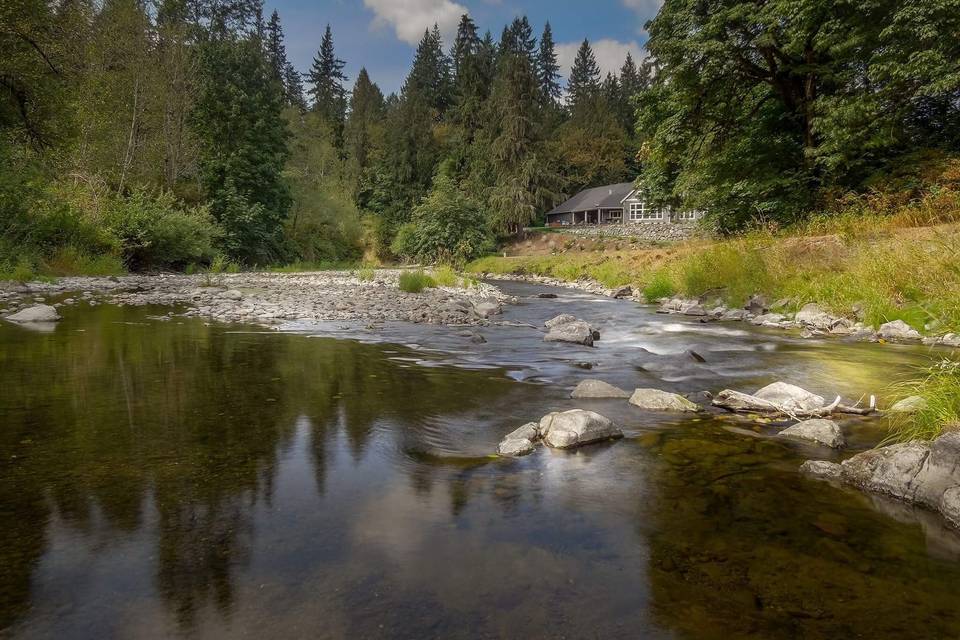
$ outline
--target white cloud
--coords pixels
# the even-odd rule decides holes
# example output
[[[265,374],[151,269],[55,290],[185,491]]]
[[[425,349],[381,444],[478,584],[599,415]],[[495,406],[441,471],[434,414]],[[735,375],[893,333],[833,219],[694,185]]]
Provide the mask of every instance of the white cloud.
[[[628,51],[633,57],[637,64],[646,57],[646,52],[636,41],[622,42],[611,39],[603,39],[590,43],[603,77],[609,72],[617,74],[625,61]],[[568,76],[581,42],[561,43],[556,46],[558,62],[564,77]]]
[[[364,5],[376,14],[372,25],[379,28],[391,26],[399,39],[414,46],[422,39],[425,30],[437,23],[448,44],[450,37],[454,34],[461,15],[469,12],[467,8],[450,0],[364,0]]]
[[[647,21],[652,19],[656,16],[663,4],[663,0],[622,0],[622,3],[625,7],[634,11],[640,19],[640,26],[637,32],[646,35],[645,25]]]

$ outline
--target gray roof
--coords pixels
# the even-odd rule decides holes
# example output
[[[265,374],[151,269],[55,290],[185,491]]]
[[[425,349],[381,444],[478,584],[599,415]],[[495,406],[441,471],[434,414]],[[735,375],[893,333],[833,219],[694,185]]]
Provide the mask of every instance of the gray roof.
[[[617,184],[585,189],[547,213],[547,215],[611,208],[622,208],[621,202],[634,188],[634,182],[626,182]]]

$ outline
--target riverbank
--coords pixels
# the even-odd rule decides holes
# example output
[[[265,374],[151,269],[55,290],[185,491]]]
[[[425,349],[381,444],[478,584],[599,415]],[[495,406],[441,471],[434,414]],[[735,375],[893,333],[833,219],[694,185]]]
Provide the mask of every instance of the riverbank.
[[[273,326],[289,321],[319,322],[326,321],[351,321],[374,322],[397,321],[450,325],[477,325],[498,312],[505,297],[495,286],[471,282],[469,287],[429,287],[418,293],[406,293],[399,288],[400,270],[367,270],[362,272],[338,271],[303,273],[246,273],[207,275],[163,274],[99,278],[83,277],[63,278],[54,282],[0,283],[0,315],[6,316],[39,303],[47,303],[57,307],[77,304],[164,305],[179,308],[164,317],[200,317],[227,322],[242,322],[265,326]]]

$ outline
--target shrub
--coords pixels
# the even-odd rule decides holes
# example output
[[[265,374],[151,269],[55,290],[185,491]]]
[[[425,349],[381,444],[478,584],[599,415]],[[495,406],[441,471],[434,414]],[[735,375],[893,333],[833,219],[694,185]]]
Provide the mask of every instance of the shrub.
[[[359,267],[356,273],[358,279],[365,282],[374,280],[375,276],[375,271],[373,267],[366,265]]]
[[[170,192],[162,192],[155,196],[140,188],[128,197],[114,196],[108,201],[104,215],[106,226],[118,240],[123,259],[128,268],[135,270],[173,268],[184,268],[191,263],[206,262],[215,256],[214,246],[220,232],[205,207],[183,208]]]
[[[432,191],[414,211],[412,223],[401,226],[391,246],[395,254],[425,262],[449,262],[458,266],[493,249],[492,235],[478,203],[461,190],[452,178],[440,172],[435,177]]]
[[[401,274],[399,280],[399,287],[402,291],[410,293],[420,293],[426,288],[435,287],[436,283],[431,277],[422,270],[415,271],[406,271]]]
[[[675,288],[669,276],[664,271],[656,271],[650,281],[643,289],[643,295],[647,301],[654,301],[672,296],[675,294]]]
[[[452,267],[446,265],[442,265],[434,269],[431,275],[436,284],[443,287],[458,287],[460,284],[460,279],[457,273]]]

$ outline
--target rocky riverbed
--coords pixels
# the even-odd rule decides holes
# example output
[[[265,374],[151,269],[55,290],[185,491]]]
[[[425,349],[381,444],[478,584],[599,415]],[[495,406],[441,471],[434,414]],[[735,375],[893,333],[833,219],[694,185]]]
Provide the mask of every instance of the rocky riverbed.
[[[175,307],[166,317],[193,316],[228,322],[243,322],[269,327],[289,321],[355,321],[374,322],[399,321],[448,325],[485,325],[509,298],[493,286],[481,283],[465,288],[428,288],[419,293],[403,293],[398,285],[400,270],[377,270],[372,280],[361,280],[355,272],[337,271],[289,274],[253,273],[209,275],[143,275],[105,278],[62,278],[54,283],[0,284],[0,315],[9,316],[38,304],[47,303],[55,308],[77,304],[164,305]]]

